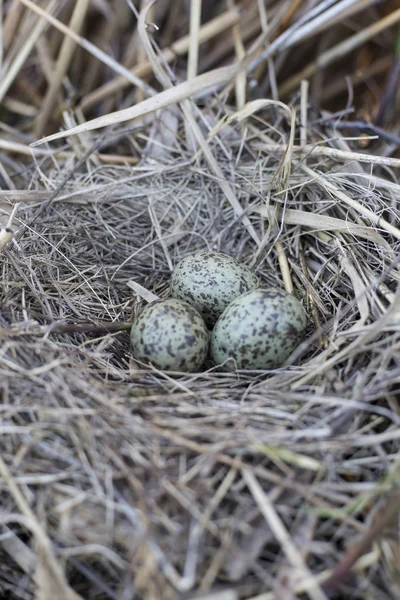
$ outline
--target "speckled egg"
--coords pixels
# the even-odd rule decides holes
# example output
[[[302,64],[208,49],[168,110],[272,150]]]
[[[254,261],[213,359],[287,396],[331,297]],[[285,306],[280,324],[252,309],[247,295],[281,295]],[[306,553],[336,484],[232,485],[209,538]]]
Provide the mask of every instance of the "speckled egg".
[[[215,252],[200,252],[183,258],[176,266],[171,276],[171,293],[173,297],[185,300],[194,306],[200,313],[208,325],[212,326],[232,300],[252,289],[259,287],[260,283],[258,278],[248,267],[229,255]]]
[[[247,293],[234,300],[225,310],[215,325],[211,338],[211,356],[215,364],[219,365],[228,361],[222,368],[227,371],[234,371],[235,369],[254,370],[274,369],[280,367],[293,351],[302,339],[307,325],[307,316],[300,302],[293,296],[282,290],[273,289],[258,289]]]
[[[133,323],[130,334],[134,357],[144,362],[149,362],[159,369],[172,371],[187,372],[199,371],[207,355],[209,343],[209,334],[203,319],[196,309],[188,303],[178,299],[169,298],[164,300],[159,300],[149,304],[142,310]]]

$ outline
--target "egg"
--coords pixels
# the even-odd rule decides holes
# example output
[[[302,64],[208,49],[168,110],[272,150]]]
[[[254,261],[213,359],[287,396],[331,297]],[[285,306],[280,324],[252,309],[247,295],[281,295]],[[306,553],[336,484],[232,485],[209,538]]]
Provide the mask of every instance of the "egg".
[[[201,252],[183,258],[174,268],[171,278],[171,296],[182,299],[193,305],[203,317],[208,326],[212,326],[232,300],[252,289],[259,287],[260,283],[259,279],[248,267],[229,255],[211,251]]]
[[[130,336],[134,357],[144,362],[149,362],[161,370],[188,372],[199,371],[208,353],[209,341],[209,333],[203,319],[196,309],[188,303],[178,299],[169,298],[162,300],[157,300],[147,305],[136,318],[132,326]]]
[[[227,371],[234,371],[235,369],[254,370],[275,369],[281,366],[300,342],[304,334],[307,324],[307,316],[300,302],[293,296],[280,289],[271,288],[253,290],[237,298],[227,307],[218,320],[212,332],[210,352],[215,364],[221,365],[227,361],[222,368]]]

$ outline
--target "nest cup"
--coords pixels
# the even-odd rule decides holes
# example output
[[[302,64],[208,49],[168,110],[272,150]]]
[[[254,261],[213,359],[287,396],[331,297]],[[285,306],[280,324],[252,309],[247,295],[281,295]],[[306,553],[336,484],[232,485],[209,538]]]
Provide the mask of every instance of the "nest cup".
[[[398,8],[393,3],[256,1],[216,2],[13,2],[1,2],[0,155],[0,227],[1,275],[0,298],[0,482],[1,488],[0,597],[15,600],[157,599],[274,600],[278,597],[399,598],[398,484],[399,480],[399,249],[400,232],[397,85]],[[151,300],[166,300],[173,267],[187,255],[219,250],[253,268],[265,287],[292,290],[309,314],[308,335],[287,365],[253,372],[210,369],[177,374],[133,361],[129,334],[134,315]],[[58,137],[36,147],[30,144],[52,133]],[[132,11],[142,4],[140,20]]]

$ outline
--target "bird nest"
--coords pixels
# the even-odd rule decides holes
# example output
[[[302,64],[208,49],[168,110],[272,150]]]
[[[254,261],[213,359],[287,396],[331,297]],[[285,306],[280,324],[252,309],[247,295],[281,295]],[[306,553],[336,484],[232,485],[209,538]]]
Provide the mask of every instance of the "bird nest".
[[[61,143],[25,149],[30,159],[12,159],[5,165],[16,173],[17,185],[0,191],[2,230],[2,279],[0,295],[1,492],[0,587],[3,599],[159,599],[272,600],[284,597],[390,599],[400,596],[398,508],[400,472],[399,350],[400,344],[399,240],[400,190],[395,171],[400,161],[384,151],[394,140],[376,142],[365,152],[335,128],[338,116],[309,103],[305,84],[289,103],[253,98],[238,109],[231,93],[235,82],[240,95],[242,71],[227,67],[178,83],[151,43],[148,52],[154,73],[164,89],[128,109],[77,125],[67,115]],[[267,286],[285,288],[300,298],[311,319],[307,335],[283,367],[272,371],[224,373],[212,367],[200,373],[173,374],[133,362],[128,331],[137,309],[155,298],[167,298],[172,267],[190,251],[221,250],[249,265]]]

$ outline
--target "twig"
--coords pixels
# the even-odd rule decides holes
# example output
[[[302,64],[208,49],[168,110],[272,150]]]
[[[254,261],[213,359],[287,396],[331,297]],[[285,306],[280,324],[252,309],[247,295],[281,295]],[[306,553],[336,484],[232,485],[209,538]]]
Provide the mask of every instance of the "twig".
[[[132,322],[114,322],[110,323],[99,323],[95,324],[87,323],[78,324],[68,323],[53,323],[48,327],[43,328],[46,332],[55,333],[63,333],[67,334],[78,333],[90,333],[99,334],[114,333],[129,330],[132,326]]]
[[[190,21],[190,39],[188,59],[187,78],[188,80],[193,78],[197,75],[198,71],[199,45],[199,36],[201,20],[201,16],[202,0],[191,0]]]
[[[236,101],[237,109],[243,108],[245,103],[246,97],[246,72],[242,72],[237,75],[235,82],[236,97]],[[241,36],[241,28],[239,23],[233,26],[232,30],[232,34],[234,45],[236,58],[239,62],[244,58],[245,54],[245,50],[243,42]],[[228,5],[232,10],[234,7],[234,0],[228,0]]]
[[[400,168],[400,159],[389,157],[374,155],[367,153],[345,151],[316,144],[308,144],[303,146],[296,145],[292,146],[292,152],[298,154],[304,154],[304,156],[325,156],[338,161],[352,161],[372,164],[383,165]],[[253,147],[259,150],[265,151],[269,153],[283,153],[287,151],[287,145],[283,144],[273,144],[255,143]]]
[[[106,323],[67,323],[54,321],[52,317],[44,315],[33,313],[36,318],[49,321],[49,325],[45,325],[35,326],[33,330],[28,328],[23,330],[13,329],[0,329],[0,336],[6,335],[11,337],[23,335],[30,335],[28,336],[43,334],[47,335],[52,334],[73,334],[77,333],[92,334],[102,334],[115,333],[128,330],[133,326],[131,321],[126,322],[121,321]]]
[[[393,144],[400,145],[400,137],[394,134],[387,131],[376,124],[369,123],[366,121],[337,121],[334,125],[336,129],[355,129],[360,130],[366,133],[370,133],[378,135],[383,139]]]

